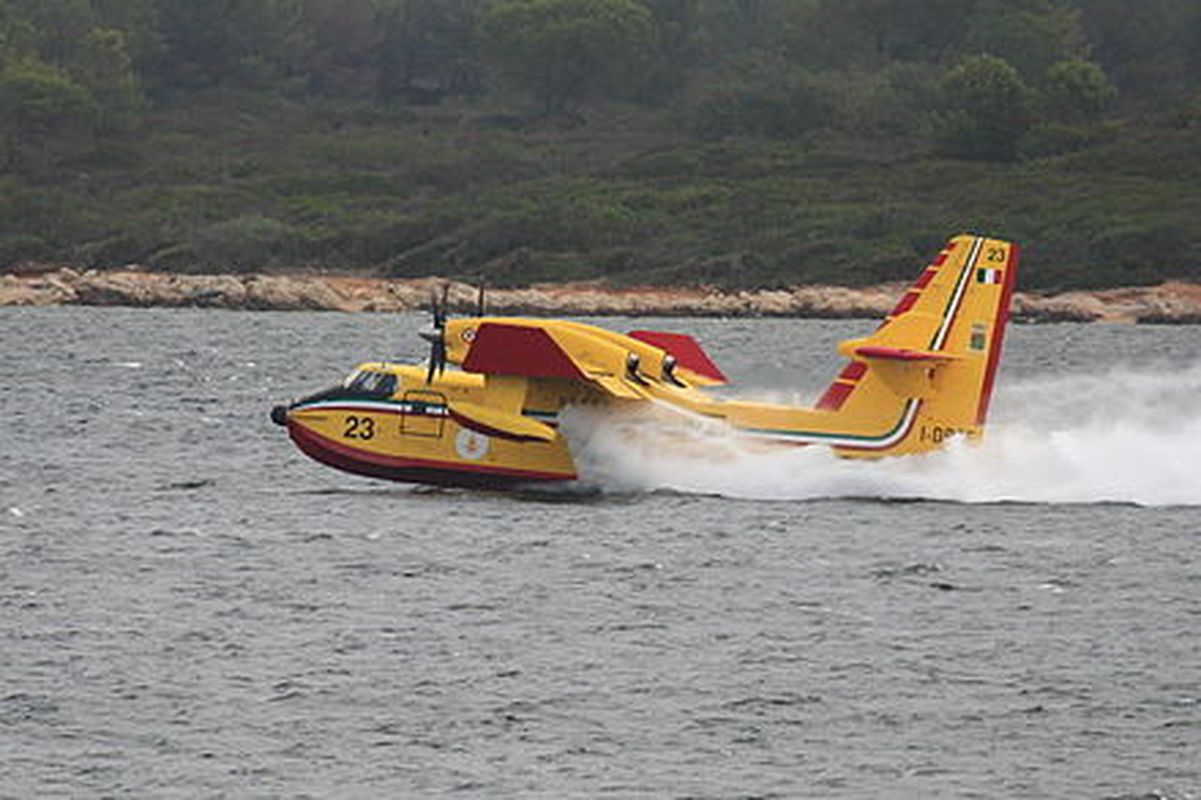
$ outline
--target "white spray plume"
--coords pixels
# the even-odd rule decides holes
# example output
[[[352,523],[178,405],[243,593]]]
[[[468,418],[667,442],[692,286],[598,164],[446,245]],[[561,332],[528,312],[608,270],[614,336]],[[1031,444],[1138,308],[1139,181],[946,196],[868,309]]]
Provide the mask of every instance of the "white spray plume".
[[[665,425],[649,419],[626,419],[574,409],[565,414],[564,429],[572,444],[582,480],[605,490],[620,492],[666,490],[753,499],[812,499],[850,497],[935,500],[965,502],[1097,503],[1116,502],[1155,506],[1201,506],[1201,364],[1143,372],[1122,370],[1010,382],[998,391],[983,444],[952,443],[945,449],[928,455],[867,461],[841,459],[825,447],[764,449],[718,426],[696,422],[682,436],[677,425]]]

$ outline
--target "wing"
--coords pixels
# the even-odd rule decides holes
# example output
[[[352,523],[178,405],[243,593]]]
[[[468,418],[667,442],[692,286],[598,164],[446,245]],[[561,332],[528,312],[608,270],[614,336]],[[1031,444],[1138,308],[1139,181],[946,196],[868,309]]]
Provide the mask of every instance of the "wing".
[[[621,399],[644,400],[650,397],[645,388],[649,383],[664,380],[665,359],[669,354],[663,349],[636,339],[578,323],[555,321],[483,321],[469,334],[470,346],[460,364],[464,371],[489,375],[518,376],[529,378],[557,378],[584,382],[605,393]]]
[[[557,434],[554,428],[528,416],[526,405],[532,380],[556,380],[579,382],[612,399],[629,402],[664,401],[686,406],[695,401],[692,388],[724,382],[724,376],[690,336],[645,331],[629,336],[577,322],[500,317],[453,320],[446,325],[447,358],[467,372],[484,375],[489,389],[484,402],[449,401],[448,411],[459,424],[485,434],[525,442],[551,442]]]

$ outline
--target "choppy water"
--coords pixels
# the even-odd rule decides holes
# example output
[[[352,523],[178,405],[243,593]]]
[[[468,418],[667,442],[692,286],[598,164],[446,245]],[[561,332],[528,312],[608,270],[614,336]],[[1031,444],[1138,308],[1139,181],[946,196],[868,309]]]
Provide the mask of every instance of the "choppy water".
[[[1201,360],[1197,328],[1019,327],[1011,332],[988,443],[924,458],[869,464],[840,463],[815,450],[754,457],[718,440],[724,458],[708,465],[621,446],[621,431],[589,426],[583,460],[596,492],[558,497],[419,491],[340,474],[304,459],[266,418],[271,403],[329,383],[361,358],[421,356],[416,317],[75,309],[0,311],[0,798],[38,797],[1201,798]],[[867,323],[703,320],[662,324],[698,334],[726,371],[765,396],[813,398],[836,368],[833,343],[872,327]]]

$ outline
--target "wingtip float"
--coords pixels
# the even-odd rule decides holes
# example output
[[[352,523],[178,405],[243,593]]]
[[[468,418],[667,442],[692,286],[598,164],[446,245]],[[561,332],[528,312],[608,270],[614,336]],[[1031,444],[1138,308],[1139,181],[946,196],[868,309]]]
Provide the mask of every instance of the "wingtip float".
[[[567,439],[558,429],[559,416],[571,405],[599,406],[616,411],[662,404],[721,423],[746,436],[772,445],[824,445],[849,458],[925,453],[958,436],[980,438],[986,419],[1006,328],[1019,251],[1013,243],[974,235],[955,236],[919,275],[877,329],[867,337],[843,342],[838,349],[848,360],[813,408],[719,399],[705,391],[727,378],[691,336],[639,330],[625,335],[577,322],[483,315],[448,320],[445,297],[433,303],[433,325],[421,335],[432,343],[428,364],[411,365],[377,362],[360,364],[341,385],[272,409],[271,420],[286,428],[295,445],[316,461],[356,474],[413,483],[490,488],[576,480],[577,472]]]

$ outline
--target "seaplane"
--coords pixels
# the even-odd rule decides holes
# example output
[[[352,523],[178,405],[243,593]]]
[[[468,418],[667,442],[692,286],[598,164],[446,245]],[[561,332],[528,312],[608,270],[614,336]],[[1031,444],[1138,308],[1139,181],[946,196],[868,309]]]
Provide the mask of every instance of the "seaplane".
[[[270,415],[303,453],[323,464],[355,474],[410,483],[473,488],[511,488],[577,481],[579,477],[563,418],[575,406],[618,416],[665,408],[681,419],[701,420],[762,446],[822,446],[852,460],[928,453],[956,439],[978,440],[983,434],[1001,353],[1019,256],[1017,244],[966,233],[953,237],[920,273],[873,333],[843,342],[836,349],[847,360],[812,407],[745,401],[714,390],[728,379],[693,337],[678,333],[638,330],[625,334],[573,321],[485,315],[482,302],[473,317],[449,318],[445,291],[432,302],[432,324],[420,333],[431,345],[426,364],[361,363],[338,385],[272,408]]]

